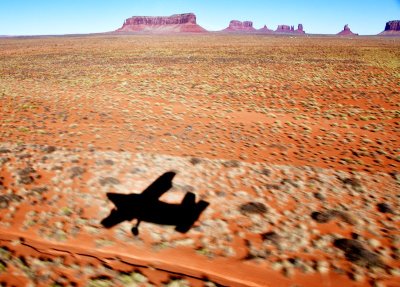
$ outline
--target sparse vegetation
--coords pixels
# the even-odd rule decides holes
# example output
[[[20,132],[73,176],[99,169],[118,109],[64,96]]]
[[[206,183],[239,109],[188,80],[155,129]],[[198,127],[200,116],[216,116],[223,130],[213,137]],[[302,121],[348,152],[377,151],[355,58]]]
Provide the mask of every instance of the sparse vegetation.
[[[171,273],[181,273],[189,259],[199,260],[211,268],[220,268],[220,261],[235,264],[233,278],[246,270],[269,279],[269,272],[279,272],[291,279],[329,273],[340,277],[339,284],[356,280],[366,283],[389,282],[399,273],[398,231],[399,153],[400,101],[398,63],[400,52],[398,39],[359,37],[355,45],[347,39],[308,37],[294,38],[247,35],[206,35],[199,37],[188,35],[118,36],[105,35],[88,37],[20,38],[0,39],[0,202],[1,214],[0,283],[9,269],[29,285],[58,286],[67,286],[72,283],[84,286],[190,286],[192,277],[172,278]],[[211,203],[187,234],[179,234],[173,227],[142,222],[140,235],[133,238],[130,223],[124,222],[106,231],[99,223],[110,211],[111,205],[105,194],[109,192],[138,193],[158,175],[167,170],[177,170],[177,178],[164,200],[179,202],[186,192],[194,192],[197,197]],[[151,267],[134,269],[138,255]],[[168,252],[183,251],[171,261]],[[149,276],[155,273],[162,279],[154,283]],[[162,262],[170,264],[164,271],[157,269]],[[200,278],[195,286],[202,285],[206,279]]]

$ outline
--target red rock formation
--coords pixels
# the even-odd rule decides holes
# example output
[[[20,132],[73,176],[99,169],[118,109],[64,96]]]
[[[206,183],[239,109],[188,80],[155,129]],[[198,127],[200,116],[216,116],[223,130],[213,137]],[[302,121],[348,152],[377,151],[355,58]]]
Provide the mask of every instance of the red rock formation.
[[[343,36],[357,36],[358,34],[352,32],[347,23],[346,25],[345,25],[343,30],[336,35]]]
[[[178,14],[167,17],[158,17],[140,16],[136,16],[126,19],[122,27],[117,30],[117,32],[138,32],[161,33],[173,33],[186,32],[190,33],[205,32],[207,31],[196,23],[196,18],[195,14],[191,13],[185,14]]]
[[[305,31],[303,30],[303,26],[302,24],[298,24],[298,27],[296,31],[294,28],[294,26],[284,25],[278,25],[277,29],[275,31],[276,33],[293,34],[305,34]]]
[[[391,35],[395,36],[399,35],[400,37],[400,20],[394,20],[386,23],[385,30],[378,35]]]
[[[298,24],[298,28],[297,28],[296,32],[300,34],[305,34],[305,32],[302,24]]]
[[[264,27],[261,28],[257,30],[258,32],[265,33],[273,33],[273,30],[269,29],[265,24]]]
[[[278,26],[275,32],[280,33],[290,33],[291,27],[288,25],[278,25]]]
[[[253,27],[253,22],[249,21],[246,21],[242,22],[237,20],[232,20],[227,28],[222,31],[231,32],[252,32],[257,30]]]

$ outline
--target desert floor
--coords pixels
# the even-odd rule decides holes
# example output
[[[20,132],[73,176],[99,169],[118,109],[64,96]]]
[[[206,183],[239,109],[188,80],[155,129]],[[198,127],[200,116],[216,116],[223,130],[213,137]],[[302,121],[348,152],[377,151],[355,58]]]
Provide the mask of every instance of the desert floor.
[[[400,286],[400,119],[400,38],[279,37],[255,35],[124,35],[100,35],[96,36],[21,38],[0,39],[0,285],[5,286],[316,286]],[[142,222],[137,237],[130,232],[135,220],[106,229],[100,223],[114,207],[105,193],[138,194],[168,170],[176,172],[172,188],[159,199],[169,204],[179,204],[188,191],[209,204],[188,233],[178,233],[173,226]]]

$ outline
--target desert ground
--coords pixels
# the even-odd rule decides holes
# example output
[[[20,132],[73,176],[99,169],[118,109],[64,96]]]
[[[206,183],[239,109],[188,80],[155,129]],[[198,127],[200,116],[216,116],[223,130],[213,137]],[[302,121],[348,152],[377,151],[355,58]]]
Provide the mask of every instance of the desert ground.
[[[258,286],[362,286],[391,287],[400,286],[400,119],[400,38],[368,37],[347,38],[209,34],[204,35],[115,35],[8,38],[0,39],[0,286]],[[163,173],[175,171],[172,188],[161,196],[160,201],[178,205],[188,192],[209,204],[188,232],[178,233],[173,226],[142,221],[137,236],[130,231],[136,220],[105,228],[101,223],[114,207],[106,193],[139,194]]]

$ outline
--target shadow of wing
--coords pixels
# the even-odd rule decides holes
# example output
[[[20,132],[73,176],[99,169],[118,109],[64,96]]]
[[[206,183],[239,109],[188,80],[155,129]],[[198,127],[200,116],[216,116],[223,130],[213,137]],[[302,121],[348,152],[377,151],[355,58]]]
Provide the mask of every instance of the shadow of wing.
[[[158,200],[158,198],[170,189],[172,188],[172,181],[174,177],[177,174],[174,172],[166,172],[158,178],[144,190],[141,194],[142,196],[146,197],[147,200],[151,201]]]
[[[130,200],[135,200],[135,197],[139,197],[139,195],[133,194],[123,194],[111,193],[107,193],[106,195],[109,200],[118,208],[120,208],[127,204],[128,203],[132,201]]]
[[[114,204],[116,208],[112,210],[108,216],[101,221],[102,225],[107,228],[110,228],[126,220],[131,221],[136,214],[135,209],[142,203],[141,195],[133,194],[127,194],[107,193],[107,198]]]

